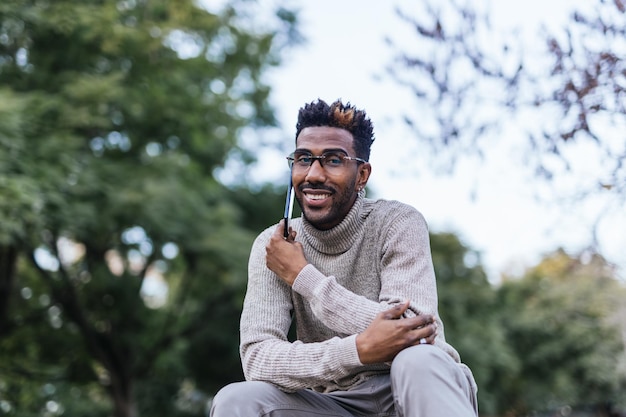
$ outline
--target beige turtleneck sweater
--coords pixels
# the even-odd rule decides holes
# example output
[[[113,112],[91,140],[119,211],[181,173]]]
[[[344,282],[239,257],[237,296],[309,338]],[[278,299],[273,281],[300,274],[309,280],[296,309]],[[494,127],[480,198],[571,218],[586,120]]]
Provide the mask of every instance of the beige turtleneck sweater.
[[[389,372],[390,364],[363,365],[359,360],[356,345],[356,335],[365,330],[378,313],[406,300],[412,300],[405,316],[423,313],[437,316],[438,335],[434,343],[459,363],[459,355],[445,340],[443,325],[437,315],[437,293],[426,221],[416,209],[397,201],[373,200],[359,196],[346,218],[334,228],[324,231],[316,229],[305,220],[299,218],[292,221],[292,226],[297,232],[297,240],[302,243],[308,264],[300,273],[291,288],[266,267],[265,248],[276,225],[267,229],[258,236],[253,245],[249,261],[249,279],[240,325],[240,349],[245,379],[271,382],[287,392],[309,387],[321,392],[347,389],[372,375]],[[293,318],[297,323],[297,341],[291,342],[286,338]]]

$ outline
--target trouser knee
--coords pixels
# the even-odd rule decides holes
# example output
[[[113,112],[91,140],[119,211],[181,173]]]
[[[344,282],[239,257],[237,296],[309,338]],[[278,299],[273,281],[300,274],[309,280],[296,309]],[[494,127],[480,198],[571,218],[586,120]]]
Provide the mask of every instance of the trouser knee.
[[[437,371],[444,367],[451,365],[450,360],[445,352],[435,346],[427,345],[418,345],[401,351],[392,362],[391,375],[405,373],[412,375],[426,375]]]
[[[257,415],[258,400],[268,394],[276,388],[269,384],[257,381],[248,381],[244,382],[238,382],[227,385],[220,390],[214,397],[211,403],[209,414],[210,417],[217,417],[239,415]]]
[[[237,383],[233,383],[225,386],[218,391],[213,398],[211,402],[211,408],[210,415],[213,415],[215,409],[221,409],[225,403],[226,404],[232,401],[233,398],[236,398],[237,387]]]
[[[394,399],[399,415],[454,416],[477,416],[475,383],[468,368],[454,361],[446,352],[432,345],[418,345],[404,350],[398,354],[392,363],[391,370],[391,377]]]
[[[233,411],[233,407],[237,407],[237,408],[246,406],[246,401],[251,399],[252,392],[257,384],[252,382],[237,382],[227,385],[218,391],[213,398],[208,416],[226,416]]]

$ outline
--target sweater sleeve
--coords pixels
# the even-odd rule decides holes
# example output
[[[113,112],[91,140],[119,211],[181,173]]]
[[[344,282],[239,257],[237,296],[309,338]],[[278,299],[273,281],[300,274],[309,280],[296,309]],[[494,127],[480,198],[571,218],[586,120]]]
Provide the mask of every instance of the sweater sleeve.
[[[287,391],[324,385],[328,381],[337,380],[352,373],[356,367],[361,366],[356,348],[356,335],[343,338],[336,337],[320,342],[313,343],[289,342],[287,337],[292,320],[292,312],[291,289],[266,267],[265,256],[265,247],[274,228],[270,228],[260,235],[253,244],[248,267],[248,286],[241,317],[240,330],[241,343],[240,350],[244,374],[247,380],[260,380],[270,382]]]
[[[417,210],[403,205],[404,209],[395,210],[393,215],[384,216],[383,225],[376,221],[376,229],[380,231],[377,235],[376,252],[368,254],[378,257],[373,262],[379,271],[381,286],[378,301],[373,301],[352,292],[340,285],[333,276],[325,276],[310,264],[301,271],[294,283],[293,289],[307,299],[316,317],[331,329],[344,334],[357,334],[363,331],[373,320],[378,313],[406,300],[410,300],[409,308],[405,313],[406,317],[421,314],[431,314],[437,316],[437,293],[427,225],[422,215]]]

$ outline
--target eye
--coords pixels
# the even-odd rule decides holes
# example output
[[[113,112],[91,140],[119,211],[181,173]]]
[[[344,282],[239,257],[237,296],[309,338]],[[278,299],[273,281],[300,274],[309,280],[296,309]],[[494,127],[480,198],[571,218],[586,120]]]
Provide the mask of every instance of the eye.
[[[343,165],[344,160],[342,156],[337,154],[325,154],[324,157],[324,163],[330,166],[335,166],[335,167]]]
[[[307,154],[302,154],[298,155],[295,155],[295,162],[301,165],[310,165],[312,161],[312,156]]]

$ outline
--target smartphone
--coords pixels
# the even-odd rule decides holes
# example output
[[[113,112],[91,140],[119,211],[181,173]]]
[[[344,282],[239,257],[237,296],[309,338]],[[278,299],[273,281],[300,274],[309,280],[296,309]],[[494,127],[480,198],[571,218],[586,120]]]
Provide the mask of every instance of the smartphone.
[[[290,178],[289,185],[287,191],[285,204],[284,215],[283,217],[284,221],[284,236],[286,239],[289,235],[289,221],[291,220],[293,212],[294,200],[295,195],[291,179]]]

